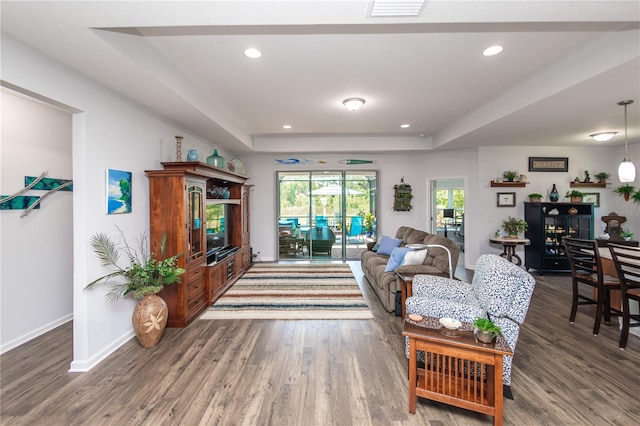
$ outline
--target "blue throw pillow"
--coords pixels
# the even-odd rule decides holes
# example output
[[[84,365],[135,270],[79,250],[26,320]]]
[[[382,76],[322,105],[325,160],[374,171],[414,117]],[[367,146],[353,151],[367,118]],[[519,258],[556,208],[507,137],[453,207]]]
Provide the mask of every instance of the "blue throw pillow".
[[[397,267],[401,265],[404,259],[405,255],[409,252],[413,250],[413,249],[405,247],[397,247],[393,249],[393,250],[385,268],[385,272],[394,271]]]
[[[379,254],[390,256],[394,248],[398,247],[402,242],[402,240],[386,236],[383,236],[380,242],[377,252]]]

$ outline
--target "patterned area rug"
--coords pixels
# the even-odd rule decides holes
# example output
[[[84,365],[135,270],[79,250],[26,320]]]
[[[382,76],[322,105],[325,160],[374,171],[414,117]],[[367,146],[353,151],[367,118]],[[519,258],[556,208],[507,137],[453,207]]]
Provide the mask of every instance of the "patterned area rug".
[[[373,316],[348,265],[336,264],[291,264],[261,263],[254,266],[199,318],[202,319],[371,319]]]

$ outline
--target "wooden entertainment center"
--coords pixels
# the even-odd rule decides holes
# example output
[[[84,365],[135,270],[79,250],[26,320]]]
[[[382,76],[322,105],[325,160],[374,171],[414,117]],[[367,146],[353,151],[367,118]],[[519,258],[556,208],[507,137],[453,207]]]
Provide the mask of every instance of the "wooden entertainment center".
[[[168,305],[168,327],[185,327],[220,297],[251,265],[249,217],[249,192],[251,185],[246,185],[247,177],[200,162],[162,162],[163,170],[145,170],[149,180],[150,214],[150,232],[151,250],[155,249],[164,234],[168,236],[165,257],[180,254],[179,263],[185,270],[181,282],[168,286],[159,294]],[[224,204],[228,206],[229,216],[226,221],[228,244],[233,247],[223,259],[207,264],[207,229],[205,208],[207,204]],[[227,187],[228,193],[226,198],[212,198],[213,188]]]

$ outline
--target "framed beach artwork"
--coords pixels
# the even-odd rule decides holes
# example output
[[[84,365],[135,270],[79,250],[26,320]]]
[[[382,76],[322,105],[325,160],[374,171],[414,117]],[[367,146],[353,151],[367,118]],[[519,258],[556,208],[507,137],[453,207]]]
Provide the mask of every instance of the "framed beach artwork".
[[[114,214],[131,213],[132,209],[132,173],[127,171],[123,171],[111,169],[107,169],[106,176],[106,198],[107,214]]]

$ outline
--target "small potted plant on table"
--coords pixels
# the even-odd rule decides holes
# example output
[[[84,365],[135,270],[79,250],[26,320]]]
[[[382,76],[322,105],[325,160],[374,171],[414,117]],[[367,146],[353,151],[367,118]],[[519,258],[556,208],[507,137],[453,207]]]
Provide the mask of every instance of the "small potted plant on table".
[[[532,193],[528,195],[528,197],[530,202],[541,202],[543,197],[542,194],[536,193]]]
[[[482,342],[488,344],[492,343],[499,334],[501,334],[501,328],[493,323],[490,319],[484,318],[478,318],[471,324],[475,327],[474,333],[475,337]]]
[[[510,217],[509,215],[508,219],[503,220],[502,225],[503,229],[507,232],[509,238],[513,238],[514,239],[518,238],[518,233],[526,231],[528,229],[528,225],[526,221],[522,219]]]
[[[623,240],[628,241],[632,239],[634,235],[633,233],[628,230],[622,230],[621,234],[620,235],[625,239]]]

